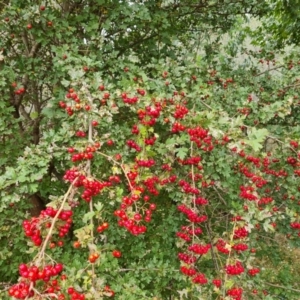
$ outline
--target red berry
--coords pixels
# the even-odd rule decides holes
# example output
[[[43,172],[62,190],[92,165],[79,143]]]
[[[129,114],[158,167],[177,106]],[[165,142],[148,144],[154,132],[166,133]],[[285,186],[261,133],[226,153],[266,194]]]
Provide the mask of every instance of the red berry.
[[[113,252],[112,253],[115,258],[120,258],[122,254],[121,253],[121,252],[117,250],[113,250]]]

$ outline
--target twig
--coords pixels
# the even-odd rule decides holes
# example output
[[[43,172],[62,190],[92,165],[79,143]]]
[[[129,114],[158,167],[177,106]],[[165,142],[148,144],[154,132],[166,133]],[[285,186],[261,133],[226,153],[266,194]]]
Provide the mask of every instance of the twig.
[[[284,67],[284,65],[282,65],[272,68],[266,70],[260,73],[255,75],[255,77],[257,77],[265,73],[278,69]]]
[[[226,205],[226,201],[225,200],[220,194],[215,186],[213,186],[214,191],[215,190],[219,197],[222,201],[224,205]]]
[[[300,290],[299,289],[291,288],[279,285],[266,282],[264,282],[264,284],[275,287],[283,289],[288,290],[294,291],[300,293]]]
[[[36,261],[36,264],[39,265],[43,256],[48,243],[50,239],[56,222],[58,218],[58,217],[63,209],[65,202],[66,202],[69,195],[74,187],[74,185],[78,179],[78,177],[76,177],[71,184],[69,188],[64,197],[59,209],[56,214],[51,223],[51,226],[45,240],[41,249],[39,253],[39,255]]]
[[[117,270],[120,272],[135,271],[161,271],[164,269],[154,268],[136,268],[138,269],[130,268],[125,268]],[[173,272],[179,272],[179,270],[173,270]],[[170,271],[169,268],[168,271]]]
[[[133,187],[130,181],[130,179],[129,179],[125,169],[124,168],[123,164],[118,162],[119,161],[114,160],[111,156],[105,154],[105,153],[98,151],[97,152],[97,153],[105,157],[110,161],[111,161],[120,166],[129,184],[131,192],[133,189]]]
[[[201,103],[208,108],[212,110],[214,109],[203,101],[201,100],[200,100]]]

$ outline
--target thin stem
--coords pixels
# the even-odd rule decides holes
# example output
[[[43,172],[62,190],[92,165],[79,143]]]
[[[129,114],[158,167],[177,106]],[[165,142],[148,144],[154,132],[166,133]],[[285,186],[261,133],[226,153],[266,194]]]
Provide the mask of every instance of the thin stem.
[[[192,163],[191,167],[192,179],[192,184],[194,189],[196,188],[195,179],[194,170],[194,166]],[[193,221],[192,224],[192,231],[193,233],[192,238],[192,242],[194,245],[195,235],[195,225]],[[193,207],[195,211],[196,209],[196,196],[194,193],[193,198]],[[193,142],[191,142],[191,145],[190,156],[193,157]]]
[[[299,289],[291,288],[284,286],[279,285],[266,282],[264,282],[264,284],[275,287],[283,289],[288,290],[294,291],[300,293],[300,290]]]
[[[50,239],[52,235],[53,230],[58,217],[63,209],[64,205],[66,202],[69,195],[74,187],[75,182],[77,181],[78,177],[76,177],[71,184],[69,188],[64,197],[59,209],[56,214],[51,223],[51,226],[45,240],[41,249],[39,253],[38,257],[36,261],[36,264],[39,265],[41,261],[43,256],[44,256],[45,250]]]
[[[270,68],[260,73],[255,75],[255,77],[257,77],[264,74],[265,73],[272,71],[277,69],[282,68],[285,66],[283,65],[279,65],[281,66],[277,66],[273,68]]]
[[[133,189],[133,187],[131,183],[129,178],[128,177],[127,173],[122,163],[120,163],[112,158],[111,156],[105,154],[105,153],[98,151],[96,152],[102,156],[106,157],[109,161],[111,161],[120,166],[127,180],[130,187],[131,192]]]
[[[230,238],[230,247],[231,245],[233,240],[235,228],[236,227],[236,223],[235,221],[233,228]],[[226,260],[226,265],[228,265],[230,260],[231,252],[232,254],[231,248],[230,248],[228,256]],[[227,272],[225,272],[224,285],[225,286],[228,279],[228,275]],[[225,297],[225,289],[223,289],[223,297]]]

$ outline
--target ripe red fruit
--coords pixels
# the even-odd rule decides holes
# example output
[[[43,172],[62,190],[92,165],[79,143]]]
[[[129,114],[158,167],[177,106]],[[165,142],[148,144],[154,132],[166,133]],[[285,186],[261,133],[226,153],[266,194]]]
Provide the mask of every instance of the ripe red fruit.
[[[139,221],[142,219],[142,216],[138,213],[134,215],[134,220]]]
[[[92,126],[94,126],[94,127],[98,125],[99,123],[96,121],[92,121]]]
[[[63,276],[62,274],[60,278],[62,281],[67,279],[67,277],[64,273]]]
[[[100,233],[101,233],[108,228],[108,224],[106,228],[104,225],[99,225],[97,228],[97,232]]]
[[[114,145],[113,139],[112,141],[111,139],[107,141],[107,145],[110,146]]]
[[[45,6],[43,4],[41,7],[40,5],[40,10],[43,11],[45,10]]]
[[[79,241],[76,241],[73,243],[73,247],[76,248],[80,248],[81,245]]]
[[[63,241],[58,241],[57,244],[58,247],[63,247],[64,243]]]
[[[105,99],[109,99],[110,95],[109,93],[104,93],[103,98]]]
[[[156,208],[156,204],[152,203],[151,203],[149,207],[151,211],[152,210],[155,210]]]
[[[65,54],[62,56],[63,60],[67,59],[67,55]]]
[[[116,160],[121,160],[122,158],[121,154],[116,154],[115,157]]]
[[[51,242],[49,246],[51,248],[49,249],[54,249],[56,246],[55,242]]]
[[[117,250],[113,250],[113,252],[112,253],[115,258],[120,258],[122,254],[121,253],[121,252]]]
[[[99,257],[100,255],[98,253],[94,253],[89,255],[89,259],[90,263],[94,263]]]
[[[100,85],[98,89],[101,91],[104,91],[105,88],[104,85]]]
[[[28,24],[27,27],[27,29],[30,29],[28,30],[32,29],[32,24]]]

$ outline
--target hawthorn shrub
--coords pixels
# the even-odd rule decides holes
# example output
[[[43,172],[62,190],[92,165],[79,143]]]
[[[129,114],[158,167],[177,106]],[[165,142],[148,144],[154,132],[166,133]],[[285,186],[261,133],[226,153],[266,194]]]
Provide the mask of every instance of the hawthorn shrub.
[[[174,36],[190,25],[195,25],[194,15],[189,19],[188,9],[195,10],[194,4],[168,14],[168,9],[156,9],[156,1],[147,1],[143,4],[120,2],[102,6],[102,1],[88,5],[83,1],[63,1],[70,6],[50,1],[45,5],[28,1],[1,3],[0,84],[1,175],[0,264],[1,299],[191,299],[294,299],[298,297],[296,260],[289,258],[292,247],[299,247],[299,72],[299,50],[282,56],[268,48],[250,50],[242,44],[246,36],[239,23],[231,32],[235,36],[224,48],[213,38],[207,42],[197,34],[183,34],[174,42]],[[228,17],[239,12],[240,6],[226,6]],[[223,21],[218,13],[204,25]],[[153,39],[139,34],[145,31],[152,31]],[[148,11],[157,14],[148,22]],[[164,28],[163,35],[157,34],[157,28]],[[229,18],[226,22],[227,29],[233,21]],[[125,13],[135,18],[121,18]],[[103,32],[96,36],[96,29]]]
[[[118,299],[214,299],[278,299],[284,287],[268,280],[268,271],[262,263],[262,257],[278,250],[275,236],[286,236],[291,244],[299,245],[300,225],[298,213],[299,201],[299,147],[297,77],[299,63],[290,60],[280,64],[281,77],[271,72],[276,63],[271,52],[264,51],[252,52],[248,55],[253,60],[249,70],[242,66],[232,69],[229,61],[214,63],[202,61],[185,67],[171,62],[159,65],[146,75],[139,66],[130,63],[114,77],[104,76],[83,66],[74,67],[70,80],[64,80],[65,92],[64,97],[54,98],[43,111],[45,131],[38,147],[26,150],[24,158],[34,159],[37,170],[40,162],[43,171],[37,181],[40,188],[50,183],[46,175],[47,157],[61,162],[59,168],[64,169],[62,180],[52,178],[53,186],[47,188],[51,200],[38,216],[29,217],[21,223],[30,250],[26,260],[18,265],[18,280],[8,288],[5,297],[17,299],[105,299],[111,297]],[[291,288],[284,291],[286,297],[294,297],[296,291]],[[12,201],[7,209],[16,214],[19,210]],[[266,64],[268,69],[261,69],[261,64]],[[21,168],[27,163],[20,160]],[[12,174],[6,173],[6,180]]]

